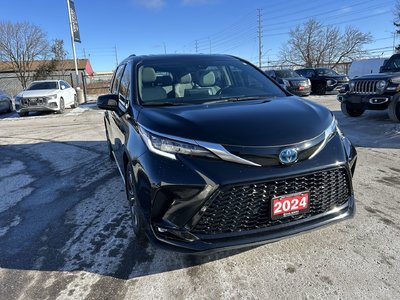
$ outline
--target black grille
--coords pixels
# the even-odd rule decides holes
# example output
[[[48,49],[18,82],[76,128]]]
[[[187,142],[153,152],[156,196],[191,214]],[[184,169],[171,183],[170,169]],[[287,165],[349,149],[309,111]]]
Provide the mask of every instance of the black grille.
[[[354,93],[367,94],[376,94],[377,92],[377,88],[376,88],[378,81],[379,80],[356,80],[354,86],[353,91]]]
[[[192,233],[205,234],[230,233],[251,230],[260,229],[297,220],[324,213],[347,202],[350,195],[350,190],[348,177],[345,169],[341,168],[291,178],[261,183],[236,186],[222,191],[212,202],[201,217],[199,221],[192,230]],[[276,220],[271,220],[271,201],[274,197],[306,191],[310,192],[309,203],[310,209],[307,213]]]

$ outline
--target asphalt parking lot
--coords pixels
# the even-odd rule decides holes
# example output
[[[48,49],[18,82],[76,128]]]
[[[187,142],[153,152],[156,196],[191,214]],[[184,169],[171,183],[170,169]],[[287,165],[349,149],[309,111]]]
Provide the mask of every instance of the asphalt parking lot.
[[[343,116],[334,95],[308,97],[330,108],[336,115],[342,130],[357,147],[359,157],[354,183],[358,211],[354,219],[275,243],[241,251],[227,252],[201,257],[189,257],[157,249],[144,241],[137,241],[130,230],[129,212],[124,196],[124,187],[114,163],[108,159],[101,111],[92,104],[87,104],[61,115],[49,114],[18,118],[15,113],[0,116],[0,299],[174,299],[201,298],[208,299],[231,298],[265,299],[269,298],[318,299],[322,298],[361,299],[400,299],[400,124],[392,123],[385,112],[367,112],[363,117],[351,119]]]

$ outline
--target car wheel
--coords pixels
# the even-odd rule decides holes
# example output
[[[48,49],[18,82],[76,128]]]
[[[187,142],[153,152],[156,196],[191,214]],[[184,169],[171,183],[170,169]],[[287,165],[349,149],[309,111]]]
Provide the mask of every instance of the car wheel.
[[[321,95],[325,95],[326,93],[326,87],[323,85],[318,85],[316,88],[316,94]]]
[[[65,103],[63,98],[60,98],[60,107],[58,112],[59,114],[63,114],[65,111]]]
[[[20,112],[17,114],[21,117],[24,117],[28,115],[28,112]]]
[[[79,105],[79,103],[77,99],[77,95],[74,95],[74,105],[73,103],[72,108],[77,108]]]
[[[10,114],[13,110],[13,105],[11,100],[10,102],[8,111]]]
[[[141,238],[144,237],[144,224],[142,215],[139,209],[136,190],[135,186],[134,173],[132,164],[128,163],[126,167],[125,178],[127,198],[129,203],[130,213],[133,229],[134,232],[137,238]]]
[[[398,95],[396,95],[393,99],[389,105],[388,109],[388,113],[391,120],[395,122],[400,122],[400,96]]]
[[[349,117],[358,117],[362,115],[365,111],[365,109],[361,107],[355,106],[350,103],[344,102],[342,102],[341,105],[341,110],[343,113],[345,115]]]

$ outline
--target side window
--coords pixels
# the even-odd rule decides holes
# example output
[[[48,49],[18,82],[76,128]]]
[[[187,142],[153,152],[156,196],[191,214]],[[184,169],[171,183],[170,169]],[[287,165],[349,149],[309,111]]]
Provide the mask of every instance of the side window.
[[[309,78],[313,77],[315,73],[314,70],[307,70],[306,75],[304,75],[308,78]]]
[[[67,87],[65,88],[71,88],[71,87],[68,82],[64,81],[60,82]]]
[[[119,85],[121,80],[123,70],[124,70],[125,65],[122,65],[118,67],[118,68],[115,72],[115,77],[114,75],[113,83],[111,89],[111,93],[114,94],[118,94]]]
[[[133,65],[129,64],[127,65],[126,65],[124,73],[123,73],[119,87],[119,92],[120,100],[124,102],[125,106],[127,106],[130,100],[130,89],[132,70],[132,66]]]

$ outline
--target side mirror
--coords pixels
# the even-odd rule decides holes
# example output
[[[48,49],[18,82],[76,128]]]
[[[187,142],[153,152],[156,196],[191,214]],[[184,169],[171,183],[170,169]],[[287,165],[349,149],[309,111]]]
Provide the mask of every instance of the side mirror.
[[[113,111],[117,111],[118,109],[118,104],[119,100],[117,95],[113,94],[105,94],[107,95],[102,95],[98,97],[97,102],[97,106],[101,109],[109,110]]]
[[[61,85],[61,90],[63,90],[67,87],[65,85]]]

